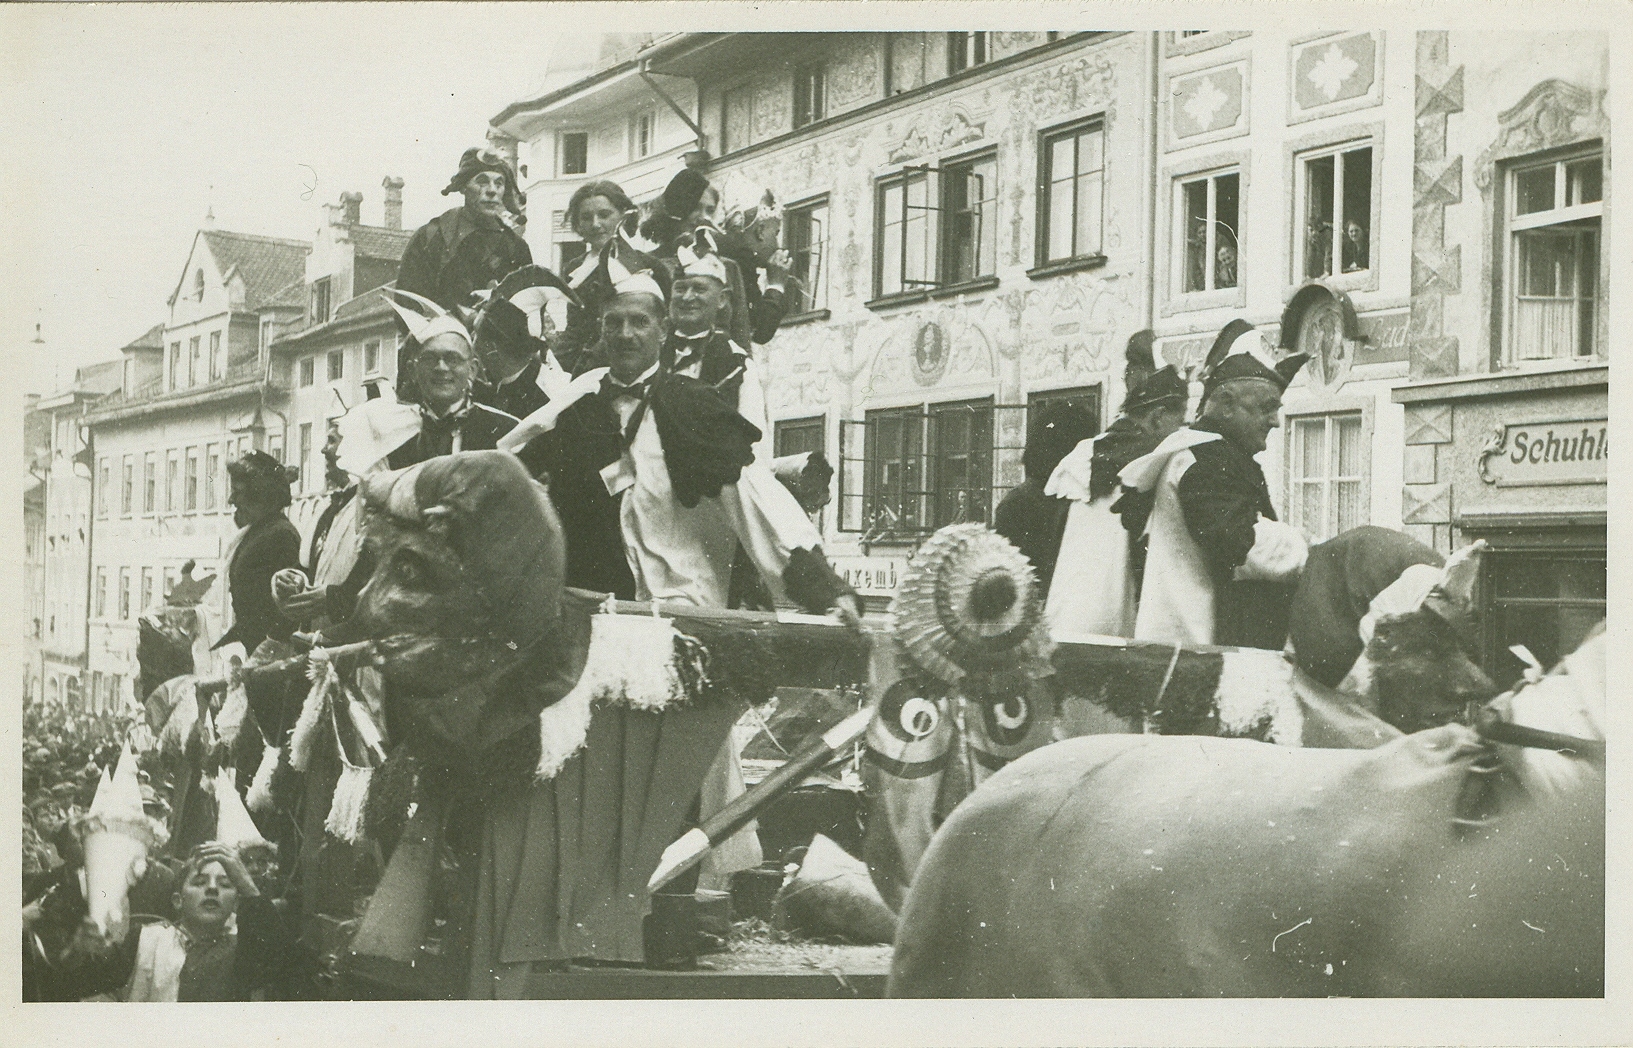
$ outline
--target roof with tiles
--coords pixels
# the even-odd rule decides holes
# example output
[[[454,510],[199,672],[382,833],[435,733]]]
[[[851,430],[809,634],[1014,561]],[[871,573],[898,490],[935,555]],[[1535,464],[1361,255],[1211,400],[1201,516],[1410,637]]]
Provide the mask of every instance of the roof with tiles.
[[[305,261],[311,245],[304,241],[209,229],[201,231],[224,276],[235,270],[245,283],[245,308],[252,310],[264,304],[294,283],[303,281]]]
[[[358,224],[351,227],[350,236],[357,254],[373,258],[399,262],[414,232]]]

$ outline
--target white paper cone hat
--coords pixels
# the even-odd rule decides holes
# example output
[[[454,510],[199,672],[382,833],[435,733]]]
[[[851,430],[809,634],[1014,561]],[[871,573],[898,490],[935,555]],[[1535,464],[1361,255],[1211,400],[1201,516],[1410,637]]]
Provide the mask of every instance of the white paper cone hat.
[[[216,773],[214,789],[218,812],[215,840],[240,848],[255,845],[265,846],[269,844],[261,834],[236,791],[234,774],[231,769],[223,768]]]

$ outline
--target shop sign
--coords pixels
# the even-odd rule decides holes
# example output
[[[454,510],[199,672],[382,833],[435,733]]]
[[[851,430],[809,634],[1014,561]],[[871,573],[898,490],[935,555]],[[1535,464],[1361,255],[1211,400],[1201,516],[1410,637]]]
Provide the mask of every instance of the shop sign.
[[[1494,430],[1479,453],[1477,464],[1480,477],[1485,483],[1503,487],[1597,484],[1606,484],[1608,459],[1608,419],[1533,422],[1501,425]]]
[[[1408,358],[1407,339],[1410,313],[1404,312],[1359,318],[1364,341],[1355,349],[1354,364],[1363,365],[1402,361]]]
[[[906,554],[897,556],[859,555],[843,555],[831,557],[830,562],[836,573],[860,594],[866,596],[894,596],[898,582],[904,573],[910,558]]]

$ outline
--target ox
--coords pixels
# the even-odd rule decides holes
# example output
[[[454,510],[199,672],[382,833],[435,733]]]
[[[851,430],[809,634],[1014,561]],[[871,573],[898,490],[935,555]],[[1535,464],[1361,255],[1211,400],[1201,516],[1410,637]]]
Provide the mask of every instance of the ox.
[[[1297,749],[1240,739],[1121,736],[1080,737],[1030,753],[987,780],[947,819],[924,856],[901,913],[889,991],[896,996],[1597,996],[1603,993],[1604,899],[1604,779],[1592,763],[1552,752],[1491,747],[1472,728],[1455,723],[1400,737],[1372,750]],[[1533,688],[1548,701],[1527,701],[1527,688],[1492,703],[1515,721],[1551,729],[1563,722],[1601,739],[1605,648],[1601,631]]]

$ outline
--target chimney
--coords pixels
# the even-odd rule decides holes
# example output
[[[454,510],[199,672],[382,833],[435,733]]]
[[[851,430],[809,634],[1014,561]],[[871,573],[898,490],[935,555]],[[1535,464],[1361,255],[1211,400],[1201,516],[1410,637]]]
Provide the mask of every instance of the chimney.
[[[360,210],[363,197],[361,192],[342,192],[340,199],[343,210],[345,225],[356,225],[360,223]]]
[[[384,206],[384,227],[393,230],[402,230],[402,191],[405,183],[401,177],[388,177],[383,180],[382,185],[385,191]]]

